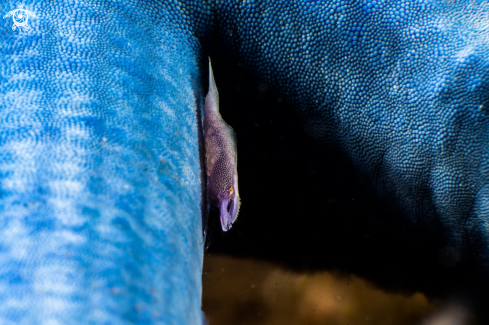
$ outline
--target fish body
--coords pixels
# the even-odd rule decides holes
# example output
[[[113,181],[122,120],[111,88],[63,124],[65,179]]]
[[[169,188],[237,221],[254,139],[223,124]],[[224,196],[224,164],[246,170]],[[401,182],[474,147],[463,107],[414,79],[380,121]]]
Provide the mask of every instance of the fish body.
[[[211,63],[209,59],[209,90],[205,100],[204,123],[204,135],[206,163],[206,171],[208,180],[207,189],[207,195],[211,205],[218,208],[220,212],[220,220],[223,231],[229,230],[239,214],[240,201],[238,187],[237,162],[237,148],[236,135],[233,129],[223,119],[219,111],[219,97],[213,74]]]

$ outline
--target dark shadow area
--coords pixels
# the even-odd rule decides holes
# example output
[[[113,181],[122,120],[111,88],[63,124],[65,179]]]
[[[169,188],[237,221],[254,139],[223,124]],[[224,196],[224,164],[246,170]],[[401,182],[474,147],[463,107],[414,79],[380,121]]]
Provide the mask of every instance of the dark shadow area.
[[[223,234],[219,225],[208,252],[267,260],[297,271],[333,270],[346,273],[354,273],[376,283],[381,288],[405,293],[422,292],[429,296],[458,301],[473,308],[484,305],[485,289],[489,283],[482,283],[480,279],[487,279],[486,275],[476,273],[470,254],[461,253],[446,245],[442,232],[423,229],[412,224],[391,204],[378,200],[356,172],[347,158],[338,151],[328,148],[308,137],[300,117],[267,85],[246,74],[239,64],[224,57],[213,56],[213,67],[220,94],[221,115],[236,130],[238,142],[238,160],[239,188],[242,204],[238,219],[230,231]]]

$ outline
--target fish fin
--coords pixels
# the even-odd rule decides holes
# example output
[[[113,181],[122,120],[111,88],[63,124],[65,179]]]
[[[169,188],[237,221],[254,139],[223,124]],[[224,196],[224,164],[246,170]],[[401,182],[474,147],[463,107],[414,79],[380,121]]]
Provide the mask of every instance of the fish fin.
[[[215,81],[211,64],[210,57],[209,59],[209,89],[207,95],[205,99],[205,108],[217,112],[219,112],[219,96],[217,87]]]
[[[212,152],[206,151],[206,163],[207,175],[210,176],[214,168],[214,166],[219,157],[217,153],[214,151]]]

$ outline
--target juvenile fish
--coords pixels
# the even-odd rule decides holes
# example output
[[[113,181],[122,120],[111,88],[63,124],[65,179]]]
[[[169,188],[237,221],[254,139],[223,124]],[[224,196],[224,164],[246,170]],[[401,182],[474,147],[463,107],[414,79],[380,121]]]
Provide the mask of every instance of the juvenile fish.
[[[229,230],[236,219],[240,208],[240,201],[238,189],[237,162],[237,154],[236,135],[233,129],[222,118],[219,112],[219,102],[218,91],[215,82],[210,60],[209,58],[209,90],[205,100],[204,123],[204,133],[206,164],[206,171],[208,179],[207,190],[207,194],[211,205],[218,208],[220,212],[220,220],[223,231]]]

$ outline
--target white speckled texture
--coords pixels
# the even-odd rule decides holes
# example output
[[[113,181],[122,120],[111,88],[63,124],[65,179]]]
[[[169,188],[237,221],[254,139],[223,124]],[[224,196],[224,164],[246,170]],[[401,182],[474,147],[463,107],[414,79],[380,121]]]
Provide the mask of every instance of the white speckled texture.
[[[37,14],[38,18],[29,20],[29,31],[12,30],[12,19],[2,19],[0,27],[0,205],[0,324],[199,324],[202,317],[200,309],[202,256],[200,163],[198,153],[196,108],[203,103],[199,91],[194,88],[198,74],[197,43],[189,38],[188,30],[174,30],[168,16],[178,16],[174,5],[123,1],[26,1],[23,7]],[[0,14],[15,9],[17,2],[0,2]]]

